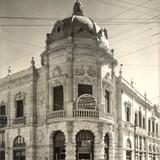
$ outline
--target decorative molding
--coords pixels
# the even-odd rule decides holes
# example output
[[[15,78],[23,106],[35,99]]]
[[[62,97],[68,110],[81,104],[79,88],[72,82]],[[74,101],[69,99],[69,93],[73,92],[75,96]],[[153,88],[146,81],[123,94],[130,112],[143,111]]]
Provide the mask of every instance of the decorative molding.
[[[78,68],[75,68],[74,71],[74,75],[81,76],[79,75],[84,75],[85,71],[83,66],[82,66]]]
[[[96,69],[92,66],[89,66],[87,72],[89,76],[93,77],[97,77],[97,73]]]
[[[74,124],[73,126],[73,121],[67,121],[66,125],[68,134],[68,142],[71,142],[72,140],[73,130]]]
[[[111,81],[111,73],[109,72],[107,72],[104,77],[106,80]]]
[[[19,91],[15,96],[15,99],[16,101],[25,99],[26,93],[24,92]]]
[[[53,69],[52,74],[53,78],[60,77],[62,76],[62,70],[61,69],[58,65]]]
[[[111,93],[113,93],[114,88],[112,83],[107,82],[109,81],[105,82],[107,81],[102,81],[104,87],[103,88],[107,90]]]

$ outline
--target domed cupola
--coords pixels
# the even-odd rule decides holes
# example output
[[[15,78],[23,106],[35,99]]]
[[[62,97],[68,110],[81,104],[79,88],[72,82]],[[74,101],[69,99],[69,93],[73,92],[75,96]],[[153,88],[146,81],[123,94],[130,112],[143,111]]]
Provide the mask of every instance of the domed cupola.
[[[108,46],[108,38],[106,29],[101,29],[93,20],[89,18],[84,16],[83,7],[82,8],[82,3],[78,1],[76,1],[73,8],[73,12],[71,17],[68,17],[62,20],[58,20],[55,24],[50,34],[47,34],[47,38],[46,42],[48,46],[49,45],[58,40],[60,40],[65,39],[69,37],[80,38],[84,38],[96,40],[100,41],[99,40]]]

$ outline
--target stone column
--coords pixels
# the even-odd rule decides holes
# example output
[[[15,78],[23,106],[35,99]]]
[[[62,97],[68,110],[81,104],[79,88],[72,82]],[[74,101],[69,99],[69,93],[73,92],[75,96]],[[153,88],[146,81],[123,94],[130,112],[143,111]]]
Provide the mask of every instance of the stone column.
[[[95,143],[94,148],[94,152],[95,160],[104,160],[104,144],[102,143]]]
[[[69,53],[68,57],[67,55],[67,67],[68,67],[67,71],[68,73],[67,72],[66,83],[66,105],[67,113],[67,117],[73,117],[73,64],[72,53]]]
[[[70,142],[66,143],[66,160],[75,160],[76,158],[76,144],[72,143],[73,142]]]
[[[49,76],[49,65],[48,60],[49,62],[48,57],[46,54],[43,58],[43,67],[44,71],[45,75],[44,73],[45,79],[45,98],[44,98],[45,100],[46,114],[47,117],[47,113],[49,112],[49,86],[48,82]]]

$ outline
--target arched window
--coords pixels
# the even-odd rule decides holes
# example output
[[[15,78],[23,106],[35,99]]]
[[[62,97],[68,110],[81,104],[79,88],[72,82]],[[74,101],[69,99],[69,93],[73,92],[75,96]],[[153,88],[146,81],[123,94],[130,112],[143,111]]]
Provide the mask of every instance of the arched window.
[[[105,151],[105,160],[109,160],[109,135],[110,134],[106,133],[104,139],[105,149],[104,147]]]
[[[65,137],[63,132],[59,131],[57,131],[53,136],[53,159],[56,160],[65,160]]]
[[[127,139],[126,146],[126,148],[131,149],[132,147],[130,139]]]
[[[21,136],[17,136],[14,141],[13,148],[14,148],[13,151],[13,156],[14,160],[26,160],[26,144],[24,138]]]
[[[126,144],[126,160],[131,160],[132,156],[131,158],[131,149],[132,147],[130,139],[127,139]]]
[[[85,159],[93,160],[94,158],[94,136],[91,131],[85,130],[83,130],[79,132],[78,133],[76,136],[76,160],[80,160]]]

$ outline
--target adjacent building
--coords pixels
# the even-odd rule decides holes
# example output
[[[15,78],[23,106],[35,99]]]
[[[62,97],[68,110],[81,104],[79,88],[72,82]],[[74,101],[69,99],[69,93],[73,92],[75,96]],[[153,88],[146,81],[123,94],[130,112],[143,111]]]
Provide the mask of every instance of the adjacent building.
[[[107,30],[101,28],[90,18],[84,16],[82,5],[78,0],[74,5],[72,16],[56,22],[51,33],[47,34],[45,51],[41,55],[42,68],[36,68],[34,59],[32,59],[30,68],[14,74],[9,74],[4,78],[0,80],[0,160],[160,160],[160,112],[159,108],[151,103],[146,96],[141,95],[134,87],[132,83],[130,84],[123,78],[121,69],[118,76],[115,75],[115,68],[118,63],[114,56],[113,50],[109,49]]]

